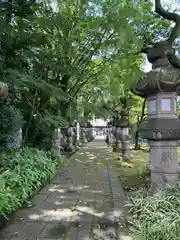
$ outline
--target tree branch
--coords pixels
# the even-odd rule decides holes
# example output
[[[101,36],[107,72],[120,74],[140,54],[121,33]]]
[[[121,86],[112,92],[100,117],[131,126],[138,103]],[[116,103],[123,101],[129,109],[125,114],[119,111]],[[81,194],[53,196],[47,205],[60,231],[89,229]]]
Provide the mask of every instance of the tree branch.
[[[132,93],[143,98],[144,98],[144,95],[136,90],[136,86],[137,82],[135,80],[132,84],[132,85],[130,89]]]
[[[169,38],[168,41],[172,44],[174,41],[178,36],[180,32],[180,16],[178,14],[169,12],[170,11],[167,11],[162,7],[161,0],[155,0],[155,12],[157,13],[165,19],[167,19],[167,20],[175,22],[175,25],[172,30]]]
[[[86,58],[84,62],[85,66],[83,70],[81,72],[80,76],[77,80],[75,84],[74,83],[73,88],[72,86],[69,91],[70,95],[73,90],[74,89],[78,86],[79,82],[80,79],[81,78],[83,77],[81,76],[85,77],[84,74],[87,70],[87,68],[86,68],[90,62],[91,60],[92,62],[92,57],[97,51],[102,44],[103,43],[103,39],[105,36],[107,32],[106,29],[103,33],[101,40],[99,42],[96,47],[95,46],[92,52],[89,52],[90,54],[88,58]],[[114,32],[110,34],[104,42],[110,40],[115,34],[115,32]],[[76,59],[75,59],[73,63],[75,63],[75,60],[78,60],[79,54]],[[81,62],[78,62],[78,66],[80,63]],[[87,50],[88,49],[84,50],[87,51]],[[96,65],[95,67],[97,67]]]
[[[93,73],[88,76],[87,76],[85,80],[81,82],[80,83],[77,81],[75,85],[73,87],[70,92],[70,96],[71,94],[73,98],[77,95],[81,88],[92,78],[96,76],[101,72],[102,72],[102,68],[100,68],[97,72]],[[113,60],[111,59],[107,59],[102,62],[96,65],[95,65],[93,69],[91,69],[91,71],[95,68],[98,67],[99,67],[107,62]],[[80,84],[78,86],[78,82]],[[75,91],[73,94],[73,90]]]
[[[175,52],[173,48],[172,51],[168,53],[168,56],[167,54],[168,59],[172,66],[176,68],[180,68],[180,62],[178,58],[178,57],[175,56]]]

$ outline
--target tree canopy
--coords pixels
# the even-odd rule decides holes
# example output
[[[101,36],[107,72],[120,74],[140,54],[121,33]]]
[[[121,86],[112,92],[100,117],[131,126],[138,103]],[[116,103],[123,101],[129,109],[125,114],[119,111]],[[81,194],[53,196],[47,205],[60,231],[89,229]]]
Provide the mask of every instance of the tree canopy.
[[[24,123],[23,127],[24,141],[31,142],[39,140],[58,126],[65,126],[74,119],[89,119],[94,116],[109,117],[107,107],[108,103],[122,105],[122,99],[126,97],[126,91],[130,86],[133,80],[139,78],[143,73],[141,69],[145,56],[136,53],[141,51],[142,47],[150,41],[166,36],[170,25],[167,21],[162,21],[158,15],[153,13],[151,1],[138,1],[125,0],[121,1],[109,0],[61,0],[49,1],[9,0],[1,3],[0,12],[0,70],[1,80],[9,85],[9,96],[5,104],[13,109],[14,113],[22,116]],[[132,106],[132,102],[128,107],[128,112]]]

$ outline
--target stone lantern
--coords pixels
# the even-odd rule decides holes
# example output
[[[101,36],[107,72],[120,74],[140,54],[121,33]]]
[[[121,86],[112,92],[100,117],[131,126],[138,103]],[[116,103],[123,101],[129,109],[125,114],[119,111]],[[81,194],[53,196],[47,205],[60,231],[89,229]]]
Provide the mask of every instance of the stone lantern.
[[[178,139],[180,139],[180,120],[176,114],[176,102],[177,96],[180,92],[180,70],[172,65],[168,54],[171,50],[168,41],[159,42],[147,47],[147,56],[150,63],[152,63],[152,71],[151,71],[133,85],[132,89],[133,93],[147,99],[148,115],[147,120],[142,121],[139,126],[140,135],[144,138],[147,139],[150,147],[149,163],[149,167],[151,174],[151,183],[152,191],[155,191],[159,187],[175,184],[178,178],[177,149],[178,143]]]
[[[139,53],[143,53],[147,54],[148,61],[152,64],[152,71],[132,85],[132,92],[141,97],[147,98],[148,112],[148,118],[139,125],[140,135],[148,140],[150,148],[149,163],[149,167],[151,174],[151,183],[152,191],[155,191],[159,188],[173,185],[177,182],[179,169],[177,162],[177,151],[178,141],[180,138],[180,120],[176,113],[176,103],[177,95],[180,95],[180,61],[175,54],[175,49],[173,49],[173,44],[175,40],[179,35],[180,19],[180,15],[175,12],[170,12],[163,8],[160,0],[155,0],[155,12],[163,18],[175,23],[167,39],[155,43],[151,43],[143,48]]]

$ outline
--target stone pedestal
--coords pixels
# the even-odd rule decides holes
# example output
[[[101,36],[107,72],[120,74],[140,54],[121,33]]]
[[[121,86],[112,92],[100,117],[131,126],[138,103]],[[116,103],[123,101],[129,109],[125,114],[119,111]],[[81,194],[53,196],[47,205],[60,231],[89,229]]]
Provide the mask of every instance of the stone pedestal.
[[[65,128],[61,128],[61,146],[62,152],[65,152],[66,151],[67,143],[67,135],[66,137],[67,133],[67,129]]]
[[[130,149],[130,145],[129,128],[129,121],[125,119],[120,119],[116,121],[116,135],[115,133],[116,139],[116,152],[122,153],[121,154],[121,156],[119,156],[119,159],[122,159],[124,161],[129,161],[131,160]]]
[[[121,127],[116,127],[116,131],[115,129],[116,133],[115,132],[116,141],[116,152],[122,153],[121,152],[122,146],[122,131]]]
[[[75,149],[77,146],[77,142],[76,131],[76,127],[72,127],[72,133],[73,145]]]
[[[106,142],[108,146],[112,146],[112,128],[111,127],[107,127],[106,130],[107,133]]]
[[[17,141],[17,146],[19,149],[22,145],[23,137],[22,132],[22,128],[20,128],[19,131]]]
[[[88,140],[89,142],[93,140],[93,131],[92,127],[88,127]]]
[[[75,148],[73,144],[73,128],[71,127],[68,128],[67,137],[67,147],[66,151],[69,152],[74,152],[75,150]]]
[[[122,128],[122,142],[121,140],[122,146],[122,160],[128,162],[132,159],[130,152],[130,148],[131,142],[129,134],[129,128],[130,127],[126,126]]]
[[[177,97],[175,93],[169,93],[167,92],[165,93],[162,92],[148,98],[148,115],[150,123],[152,118],[155,122],[159,121],[163,125],[164,119],[167,120],[167,128],[163,130],[164,129],[159,128],[155,129],[152,129],[152,137],[155,141],[149,140],[150,151],[149,162],[149,166],[151,173],[151,180],[152,190],[167,185],[171,185],[175,184],[178,178],[177,150],[178,142],[177,140],[170,140],[165,137],[165,131],[172,131],[171,125],[168,126],[168,120],[169,118],[173,125],[172,121],[178,118],[176,114],[176,99]]]
[[[126,141],[125,139],[123,140],[122,141],[122,149],[121,147],[122,155],[122,160],[126,162],[129,162],[132,158],[130,152],[130,142],[129,138],[128,140],[129,136]]]
[[[61,149],[62,151],[61,142],[61,129],[59,128],[54,130],[53,141],[53,150],[56,155],[59,156],[61,155]]]
[[[112,126],[109,130],[110,143],[111,147],[113,142],[114,137],[113,128]]]
[[[81,142],[82,143],[84,144],[87,143],[86,134],[86,128],[81,128],[80,134]]]
[[[86,143],[89,142],[89,128],[86,127],[84,128],[85,134]]]
[[[14,128],[11,134],[11,135],[6,144],[6,148],[9,149],[13,149],[11,148],[17,149],[21,147],[22,145],[23,138],[22,133],[22,128],[18,129]]]
[[[170,185],[175,184],[178,178],[178,170],[177,155],[177,151],[178,141],[149,141],[150,150],[149,161],[149,168],[151,172],[151,185],[152,191],[153,191],[159,187],[166,186],[167,184]]]
[[[76,146],[79,147],[80,145],[80,126],[79,122],[77,122],[76,127]]]
[[[113,152],[116,152],[116,146],[117,148],[116,139],[116,127],[113,126],[111,131],[112,137],[112,144]]]

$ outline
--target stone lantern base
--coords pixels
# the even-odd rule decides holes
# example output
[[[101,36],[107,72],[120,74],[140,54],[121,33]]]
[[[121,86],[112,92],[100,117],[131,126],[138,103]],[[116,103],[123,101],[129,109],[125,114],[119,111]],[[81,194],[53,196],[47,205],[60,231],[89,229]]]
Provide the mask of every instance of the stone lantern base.
[[[61,137],[61,129],[59,128],[54,130],[53,139],[53,149],[52,149],[55,154],[55,155],[60,156],[62,152],[61,139],[62,135]]]
[[[168,186],[174,185],[177,181],[178,177],[178,173],[177,152],[178,141],[149,141],[150,150],[149,161],[149,168],[151,172],[151,185],[152,191],[154,191],[158,188]]]
[[[80,136],[81,142],[82,144],[86,144],[88,142],[86,136],[86,128],[81,128]]]
[[[120,140],[117,140],[116,145],[116,152],[121,152],[122,150],[122,144]]]
[[[128,162],[132,160],[132,158],[130,152],[130,140],[125,140],[123,141],[122,142],[122,160],[126,162]]]

